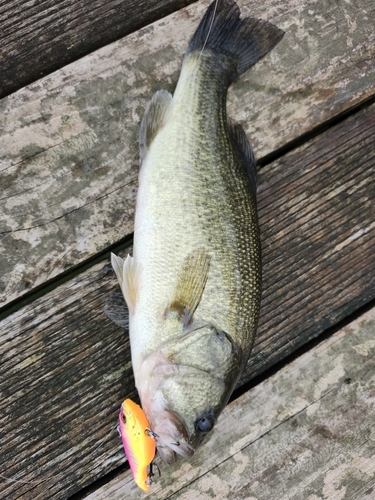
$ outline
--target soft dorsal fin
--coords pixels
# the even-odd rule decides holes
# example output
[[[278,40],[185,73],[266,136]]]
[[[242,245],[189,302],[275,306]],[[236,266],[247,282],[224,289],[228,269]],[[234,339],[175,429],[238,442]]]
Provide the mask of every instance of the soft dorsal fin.
[[[172,96],[167,90],[160,90],[154,94],[147,106],[141,123],[139,139],[140,147],[140,162],[142,163],[146,155],[150,145],[158,131],[165,123],[171,108]]]
[[[229,134],[233,144],[237,149],[242,157],[244,162],[251,181],[251,184],[254,189],[254,193],[256,193],[257,178],[256,163],[255,157],[251,146],[248,140],[245,132],[241,124],[230,118],[228,120]]]
[[[180,315],[185,328],[190,322],[193,314],[199,304],[202,297],[207,280],[209,271],[211,257],[205,249],[201,248],[195,251],[190,253],[185,259],[178,275],[175,291],[171,302],[166,311],[166,316],[170,312],[177,311]]]
[[[111,254],[111,263],[120,285],[124,297],[131,314],[134,314],[139,292],[139,281],[142,270],[142,265],[129,255],[126,257],[125,261],[121,258],[112,253]]]

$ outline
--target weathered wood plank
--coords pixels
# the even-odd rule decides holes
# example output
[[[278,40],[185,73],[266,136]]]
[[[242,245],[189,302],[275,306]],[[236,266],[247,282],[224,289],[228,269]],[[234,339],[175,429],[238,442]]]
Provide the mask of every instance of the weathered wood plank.
[[[124,392],[134,395],[128,337],[102,314],[104,303],[113,288],[112,273],[106,265],[101,264],[33,303],[1,323],[1,368],[0,373],[2,432],[0,460],[1,475],[25,482],[12,482],[0,479],[0,497],[10,499],[21,498],[28,493],[32,499],[49,498],[66,498],[103,471],[115,466],[124,460],[115,425],[120,400]]]
[[[0,98],[1,98],[82,57],[97,49],[123,37],[191,3],[196,0],[150,0],[146,1],[130,0],[123,2],[108,0],[104,3],[99,0],[81,0],[73,2],[69,0],[44,0],[36,2],[21,0],[6,1],[0,3],[0,42],[1,64]]]
[[[102,313],[104,303],[109,293],[117,286],[108,264],[99,264],[0,322],[0,382],[3,437],[1,441],[0,474],[23,481],[38,481],[49,478],[45,483],[33,485],[33,498],[64,498],[118,465],[124,460],[115,426],[119,403],[125,396],[134,397],[128,342],[123,332],[113,326]],[[259,177],[259,210],[264,258],[264,294],[258,338],[242,383],[257,375],[375,296],[375,191],[372,186],[375,170],[375,152],[373,146],[375,106],[366,109],[273,164],[261,169]],[[31,488],[31,484],[0,482],[0,496],[15,500]]]
[[[214,438],[209,441],[187,462],[168,467],[161,465],[162,475],[143,497],[156,499],[207,500],[214,498],[257,500],[315,500],[374,499],[375,483],[375,432],[373,422],[375,407],[375,365],[373,361],[375,354],[375,309],[372,309],[345,328],[233,402],[225,409],[217,424]],[[128,471],[87,496],[87,500],[128,499],[139,498],[139,490]]]
[[[375,131],[375,106],[359,114],[259,171],[258,203],[261,232],[263,268],[264,274],[263,281],[262,312],[258,329],[257,349],[243,377],[243,381],[274,363],[275,353],[280,360],[311,338],[317,330],[322,331],[374,296],[375,274],[374,238],[375,234],[375,191],[373,184],[375,169],[375,155],[373,149],[373,138]],[[330,299],[322,300],[323,296]]]
[[[172,91],[178,77],[182,53],[208,2],[197,3],[106,47],[2,100],[0,104],[0,184],[2,188],[0,204],[0,269],[0,300],[3,305],[100,251],[132,232],[138,167],[137,139],[139,124],[146,103],[156,89],[165,88]],[[292,0],[286,3],[269,0],[239,1],[244,16],[251,14],[272,20],[288,33],[279,46],[234,86],[230,95],[229,114],[243,122],[259,158],[374,93],[374,72],[375,38],[373,28],[375,5],[372,0],[363,0],[360,5],[343,1],[317,3],[313,0]]]

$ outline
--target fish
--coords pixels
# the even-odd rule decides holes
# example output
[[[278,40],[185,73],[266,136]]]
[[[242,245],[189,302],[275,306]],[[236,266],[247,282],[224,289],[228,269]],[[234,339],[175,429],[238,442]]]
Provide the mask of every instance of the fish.
[[[127,397],[121,405],[119,415],[119,430],[122,440],[126,456],[130,466],[132,474],[137,485],[144,491],[149,491],[152,480],[152,462],[155,456],[156,450],[155,440],[152,436],[150,429],[150,425],[145,414],[140,406]]]
[[[269,52],[282,39],[284,32],[269,22],[249,17],[241,20],[239,7],[234,0],[216,0],[209,6],[189,44],[183,60],[181,71],[173,96],[165,90],[157,91],[147,106],[140,127],[140,172],[135,214],[133,256],[128,255],[125,260],[112,253],[111,262],[129,311],[129,331],[133,371],[140,400],[156,441],[157,452],[165,462],[171,463],[179,456],[189,458],[212,430],[221,412],[226,405],[248,361],[255,338],[261,299],[261,255],[256,198],[256,163],[252,149],[242,126],[227,116],[226,103],[228,87]]]

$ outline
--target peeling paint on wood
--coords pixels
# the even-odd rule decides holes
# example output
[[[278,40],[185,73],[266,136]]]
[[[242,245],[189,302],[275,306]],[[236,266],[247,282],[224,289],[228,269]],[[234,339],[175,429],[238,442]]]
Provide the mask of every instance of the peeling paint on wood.
[[[5,304],[100,251],[132,232],[138,169],[137,137],[140,120],[147,102],[157,89],[164,88],[172,91],[177,80],[182,57],[188,41],[208,3],[204,1],[190,6],[84,58],[2,100],[0,104],[0,184],[2,188],[0,204],[0,268],[0,305]],[[259,158],[374,93],[374,71],[375,38],[373,32],[374,4],[372,0],[364,0],[359,4],[342,0],[318,3],[314,0],[293,0],[289,2],[239,1],[243,14],[266,18],[284,28],[287,34],[279,46],[236,84],[230,93],[229,114],[244,124]]]
[[[375,333],[375,309],[372,309],[343,329],[229,405],[216,423],[215,434],[189,461],[171,466],[161,465],[162,476],[143,497],[152,499],[209,500],[215,498],[258,500],[372,500],[375,489],[375,432],[373,423],[375,408],[375,347],[373,340]],[[140,498],[129,470],[87,496],[86,500],[129,499]]]
[[[108,321],[102,313],[106,297],[118,287],[107,262],[94,267],[19,310],[0,322],[0,404],[4,437],[0,457],[0,474],[23,481],[38,481],[48,478],[48,482],[33,485],[34,498],[65,498],[123,462],[124,458],[115,428],[119,404],[123,398],[135,396],[128,341],[123,332]],[[264,292],[258,338],[241,384],[273,365],[375,296],[375,228],[367,230],[375,218],[375,192],[372,188],[375,167],[373,142],[375,119],[375,107],[364,110],[260,171],[259,186],[259,209],[264,257]],[[343,378],[345,357],[329,363],[310,388],[313,400],[319,400],[331,387],[331,380]],[[280,405],[271,418],[280,423],[306,407],[306,398],[297,391],[291,404],[275,391],[272,397]],[[257,437],[263,420],[271,416],[259,406],[259,422],[251,426],[245,436],[236,436],[230,454],[235,454]],[[30,490],[30,485],[0,481],[0,496],[12,500]],[[366,361],[374,349],[373,336],[353,345],[353,355]],[[196,466],[187,461],[182,467],[185,472],[185,482],[196,477]],[[215,454],[216,437],[205,445]],[[250,458],[239,457],[238,468],[242,467]],[[173,469],[162,477],[174,477]]]

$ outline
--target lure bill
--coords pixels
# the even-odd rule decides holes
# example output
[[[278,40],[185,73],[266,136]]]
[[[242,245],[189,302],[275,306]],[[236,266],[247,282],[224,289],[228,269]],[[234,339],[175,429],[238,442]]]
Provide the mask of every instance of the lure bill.
[[[156,449],[155,440],[151,435],[149,424],[146,416],[141,407],[128,398],[121,405],[119,416],[119,430],[122,440],[125,452],[135,481],[138,486],[145,491],[149,490],[152,480],[152,462],[154,458]]]

